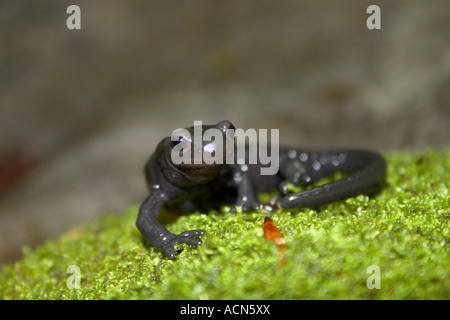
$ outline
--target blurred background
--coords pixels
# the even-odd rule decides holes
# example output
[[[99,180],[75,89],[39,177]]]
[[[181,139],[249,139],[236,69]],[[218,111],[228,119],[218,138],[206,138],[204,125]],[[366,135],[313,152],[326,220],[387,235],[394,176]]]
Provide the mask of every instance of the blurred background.
[[[207,124],[229,119],[238,127],[280,129],[280,139],[284,144],[306,148],[351,147],[386,151],[450,147],[450,1],[416,1],[222,1],[31,1],[5,0],[0,3],[0,264],[20,258],[22,245],[33,247],[74,227],[109,212],[120,212],[132,205],[140,204],[147,194],[143,173],[143,166],[159,141],[174,129],[193,125],[195,119]],[[68,30],[66,9],[72,3],[81,7],[81,30]],[[381,30],[368,30],[366,9],[372,3],[381,7]]]

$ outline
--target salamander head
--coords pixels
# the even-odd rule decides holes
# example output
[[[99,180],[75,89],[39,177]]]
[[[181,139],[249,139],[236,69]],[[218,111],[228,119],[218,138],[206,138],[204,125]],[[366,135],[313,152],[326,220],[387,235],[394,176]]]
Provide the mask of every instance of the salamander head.
[[[215,125],[195,125],[188,128],[175,130],[170,138],[166,138],[165,146],[163,155],[159,159],[160,165],[167,179],[173,184],[181,187],[207,183],[216,177],[226,162],[227,158],[234,149],[234,133],[235,127],[230,121],[224,120]]]

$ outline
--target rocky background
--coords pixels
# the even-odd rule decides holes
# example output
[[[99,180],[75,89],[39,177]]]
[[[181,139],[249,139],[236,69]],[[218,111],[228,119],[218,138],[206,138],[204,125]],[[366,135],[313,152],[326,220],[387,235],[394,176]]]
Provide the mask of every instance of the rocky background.
[[[343,147],[367,148],[382,151],[450,147],[450,1],[415,1],[211,1],[28,1],[7,0],[0,2],[0,264],[20,258],[22,245],[33,246],[108,212],[120,212],[131,205],[139,204],[147,195],[142,167],[160,139],[169,135],[173,129],[192,125],[195,119],[211,124],[229,118],[238,128],[280,128],[280,139],[287,145],[312,148]],[[377,4],[381,9],[381,30],[370,30],[366,28],[367,6]],[[66,9],[72,3],[81,7],[81,30],[68,30]]]

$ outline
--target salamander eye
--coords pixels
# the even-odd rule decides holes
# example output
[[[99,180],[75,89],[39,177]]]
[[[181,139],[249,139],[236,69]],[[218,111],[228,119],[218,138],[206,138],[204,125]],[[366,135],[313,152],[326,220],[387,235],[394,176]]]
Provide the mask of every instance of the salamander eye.
[[[183,139],[182,137],[179,137],[179,140],[178,140],[173,141],[172,139],[171,144],[172,148],[179,144]]]
[[[224,132],[227,130],[233,130],[234,132],[235,128],[234,126],[230,121],[226,120],[222,120],[224,121],[219,122],[216,127],[218,128]]]

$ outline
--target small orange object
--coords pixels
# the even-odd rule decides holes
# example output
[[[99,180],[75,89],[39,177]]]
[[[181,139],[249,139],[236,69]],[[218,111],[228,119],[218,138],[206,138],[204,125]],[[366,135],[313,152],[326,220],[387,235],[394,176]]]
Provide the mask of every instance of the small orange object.
[[[271,241],[278,245],[279,246],[285,246],[285,240],[281,233],[280,232],[271,219],[267,216],[266,216],[264,220],[264,235],[266,239]]]
[[[286,243],[284,238],[280,232],[271,219],[267,216],[266,216],[264,220],[264,235],[266,239],[278,245],[279,249],[280,264],[283,265],[285,264],[285,257],[284,252]]]

